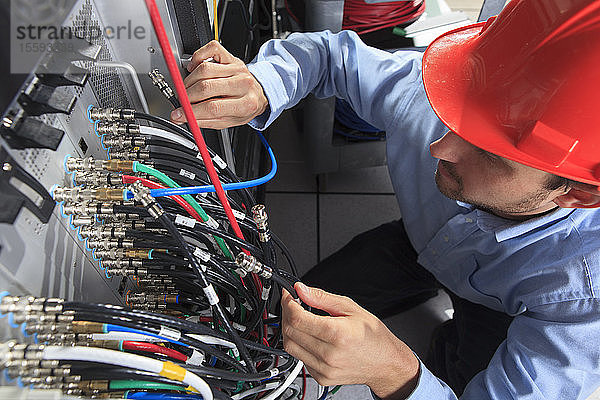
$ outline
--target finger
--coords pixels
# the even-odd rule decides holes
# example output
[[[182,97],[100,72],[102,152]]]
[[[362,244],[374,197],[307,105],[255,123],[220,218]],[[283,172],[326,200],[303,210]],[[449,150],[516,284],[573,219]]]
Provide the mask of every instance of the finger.
[[[306,366],[319,371],[324,370],[324,366],[320,363],[322,362],[309,352],[304,349],[296,343],[290,340],[286,343],[284,340],[284,348],[287,353],[296,358],[304,362]]]
[[[329,293],[321,289],[307,286],[297,281],[295,288],[301,300],[305,303],[310,306],[324,311],[335,317],[338,316],[347,316],[353,313],[358,307],[355,302],[347,297]]]
[[[571,186],[572,190],[575,190],[595,195],[600,195],[600,187],[595,185],[580,183],[576,183]]]
[[[290,296],[282,300],[282,326],[286,326],[288,330],[292,329],[303,332],[328,343],[333,342],[337,336],[339,329],[332,317],[325,317],[316,315],[306,310]]]
[[[191,103],[197,103],[215,97],[241,97],[248,91],[243,85],[237,84],[241,79],[229,78],[218,78],[216,79],[200,80],[188,88],[188,96]]]
[[[242,98],[236,98],[230,97],[228,98],[214,98],[193,104],[192,107],[195,117],[199,121],[217,121],[221,120],[225,123],[244,121],[249,121],[257,115],[260,110],[258,106],[255,102],[246,99],[246,97]],[[184,122],[186,118],[182,115],[175,115],[175,109],[171,116],[174,122]]]
[[[333,351],[333,348],[331,344],[322,340],[318,337],[314,336],[313,332],[305,332],[299,329],[297,329],[292,325],[284,323],[282,332],[284,341],[292,341],[315,357],[325,362],[329,358],[325,357]]]
[[[219,64],[212,62],[203,62],[196,67],[184,80],[186,88],[192,85],[199,80],[205,79],[222,78],[231,77],[242,70],[239,66],[228,64]]]
[[[217,62],[223,64],[229,64],[233,63],[238,60],[226,50],[221,44],[214,40],[199,49],[194,53],[192,58],[188,66],[188,71],[192,71],[195,67],[205,60],[211,58],[212,58]]]

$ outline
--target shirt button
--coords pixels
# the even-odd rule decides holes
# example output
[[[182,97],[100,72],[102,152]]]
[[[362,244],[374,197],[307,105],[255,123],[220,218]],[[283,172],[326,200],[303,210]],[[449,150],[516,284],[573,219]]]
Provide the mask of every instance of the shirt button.
[[[449,242],[449,237],[448,235],[444,235],[443,238],[443,239],[445,242]]]
[[[472,223],[473,221],[473,219],[469,217],[468,217],[464,220],[468,223]]]

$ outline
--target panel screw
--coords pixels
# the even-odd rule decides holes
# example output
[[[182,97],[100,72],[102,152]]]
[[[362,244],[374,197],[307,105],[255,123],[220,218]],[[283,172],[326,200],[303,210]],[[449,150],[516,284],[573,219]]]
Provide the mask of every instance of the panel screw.
[[[148,52],[152,54],[154,54],[156,50],[155,51],[154,47],[151,46],[147,48]]]
[[[12,169],[12,165],[9,163],[4,163],[2,169],[7,172],[11,171]]]

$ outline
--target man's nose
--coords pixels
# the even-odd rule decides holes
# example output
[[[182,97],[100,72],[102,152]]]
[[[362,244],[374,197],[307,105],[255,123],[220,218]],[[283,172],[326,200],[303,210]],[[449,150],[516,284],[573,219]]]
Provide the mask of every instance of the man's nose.
[[[430,152],[433,157],[453,163],[456,163],[461,160],[464,156],[473,146],[460,137],[456,134],[450,131],[448,131],[444,136],[430,145]]]

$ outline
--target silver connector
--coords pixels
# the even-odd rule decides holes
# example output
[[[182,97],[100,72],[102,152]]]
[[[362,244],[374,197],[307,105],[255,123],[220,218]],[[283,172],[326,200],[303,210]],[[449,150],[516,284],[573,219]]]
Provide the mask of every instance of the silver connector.
[[[154,69],[148,74],[151,79],[153,84],[162,92],[165,97],[171,98],[175,95],[173,91],[169,85],[166,81],[164,76],[158,69]]]
[[[262,242],[268,242],[271,238],[271,237],[268,225],[268,217],[265,206],[261,204],[257,204],[251,208],[253,219],[257,227],[259,235],[259,240]]]
[[[147,140],[142,137],[125,137],[121,135],[105,135],[103,139],[103,143],[106,147],[123,149],[127,148],[144,147],[147,145]]]
[[[272,269],[269,267],[264,265],[254,257],[241,252],[237,256],[235,261],[239,268],[235,271],[237,272],[242,271],[246,273],[253,273],[261,276],[269,280],[272,276]]]
[[[131,109],[105,108],[94,107],[90,107],[89,112],[89,118],[94,121],[100,120],[101,121],[113,121],[124,120],[133,121],[135,116],[135,110]]]
[[[140,125],[131,123],[120,122],[116,122],[100,121],[97,125],[97,133],[101,136],[106,134],[121,135],[133,135],[140,134]]]
[[[151,195],[150,189],[149,189],[142,184],[141,181],[136,181],[127,188],[129,189],[134,196],[134,200],[141,202],[144,207],[148,209],[148,211],[153,218],[157,219],[163,215],[164,211]]]

